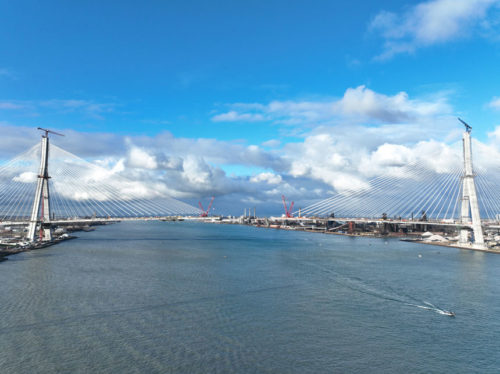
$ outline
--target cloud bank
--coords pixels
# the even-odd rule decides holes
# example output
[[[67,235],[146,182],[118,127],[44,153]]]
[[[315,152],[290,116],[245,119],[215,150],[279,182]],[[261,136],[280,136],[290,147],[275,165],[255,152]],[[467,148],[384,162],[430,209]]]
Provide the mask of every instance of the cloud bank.
[[[431,100],[410,99],[406,92],[400,92],[393,95],[387,95],[376,92],[362,85],[354,88],[348,88],[342,97],[338,99],[315,101],[308,100],[302,101],[273,101],[267,104],[245,103],[230,104],[231,110],[227,112],[218,114],[212,117],[213,122],[240,122],[269,121],[277,124],[300,125],[308,125],[329,124],[341,122],[359,123],[366,122],[381,124],[391,124],[420,121],[433,117],[451,114],[451,108],[447,101],[446,97],[436,97]]]
[[[245,208],[257,206],[261,214],[281,213],[281,194],[295,201],[297,207],[304,207],[316,200],[323,199],[333,194],[366,189],[370,179],[385,175],[403,178],[405,166],[415,165],[437,173],[448,172],[461,165],[461,126],[453,115],[453,109],[446,96],[438,93],[431,97],[412,97],[404,92],[389,94],[380,93],[363,86],[347,88],[341,98],[297,101],[274,101],[267,103],[242,103],[228,104],[230,111],[212,116],[214,123],[221,120],[251,122],[258,118],[286,128],[295,127],[302,129],[301,137],[292,141],[271,139],[260,144],[249,144],[239,141],[224,141],[207,138],[180,138],[167,131],[151,136],[126,136],[102,133],[85,133],[72,130],[63,130],[66,136],[52,138],[53,144],[107,169],[106,175],[89,175],[94,179],[124,176],[131,180],[126,196],[149,197],[162,193],[197,206],[197,202],[216,195],[215,212],[238,214]],[[0,140],[0,156],[5,160],[36,143],[39,135],[34,129],[5,125],[1,126],[3,136]],[[487,142],[474,142],[474,161],[478,167],[499,167],[500,153],[500,127],[490,133]],[[18,181],[29,181],[32,175],[17,173]],[[235,113],[230,116],[220,117],[228,113]],[[86,196],[75,196],[82,200]],[[235,168],[241,171],[234,173]]]

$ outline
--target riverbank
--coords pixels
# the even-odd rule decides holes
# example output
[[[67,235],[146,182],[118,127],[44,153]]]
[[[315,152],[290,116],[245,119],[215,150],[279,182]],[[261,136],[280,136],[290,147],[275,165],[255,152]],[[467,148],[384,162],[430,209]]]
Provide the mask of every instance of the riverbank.
[[[16,254],[23,252],[45,248],[62,242],[68,240],[76,239],[78,236],[74,236],[65,234],[58,237],[50,241],[29,243],[30,244],[17,245],[9,247],[4,245],[2,249],[0,249],[0,262],[7,260],[8,256]]]
[[[347,219],[324,218],[274,217],[267,218],[249,217],[240,217],[238,218],[222,218],[214,219],[207,221],[214,223],[247,225],[262,228],[310,232],[353,237],[386,238],[397,238],[403,241],[409,241],[414,243],[456,248],[500,254],[500,233],[498,228],[484,227],[485,239],[485,246],[480,246],[473,244],[462,244],[457,241],[460,227],[449,222],[439,222],[396,220],[370,220],[358,219],[354,221]]]

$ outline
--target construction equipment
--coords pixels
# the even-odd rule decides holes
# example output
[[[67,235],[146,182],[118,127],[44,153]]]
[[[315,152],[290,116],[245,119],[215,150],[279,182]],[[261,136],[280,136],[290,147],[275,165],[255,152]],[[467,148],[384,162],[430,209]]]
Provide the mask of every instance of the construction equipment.
[[[466,123],[466,122],[459,118],[457,119],[465,126],[466,130],[467,133],[471,133],[472,127]]]
[[[287,206],[285,197],[286,196],[282,195],[282,199],[285,211],[285,216],[288,218],[293,218],[293,210],[294,202],[292,201],[289,207]]]
[[[49,133],[56,134],[54,135],[64,136],[63,134],[50,130],[44,128],[38,127],[37,129],[45,132],[45,137],[47,137]]]
[[[201,217],[207,217],[209,213],[212,206],[213,200],[214,202],[214,197],[212,197],[210,202],[206,211],[204,209],[200,201],[199,200],[199,204],[198,202],[201,211],[200,216]]]

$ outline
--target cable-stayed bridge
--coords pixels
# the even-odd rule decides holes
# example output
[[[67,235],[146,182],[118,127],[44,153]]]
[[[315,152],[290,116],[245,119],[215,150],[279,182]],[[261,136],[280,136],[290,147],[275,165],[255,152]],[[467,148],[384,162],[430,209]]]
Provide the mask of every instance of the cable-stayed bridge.
[[[106,217],[116,217],[189,214],[199,214],[199,209],[176,199],[171,198],[161,184],[152,185],[139,181],[135,181],[122,176],[113,171],[89,162],[51,143],[49,155],[50,165],[48,169],[49,177],[51,211],[54,216],[59,218],[93,216]],[[17,156],[0,167],[0,220],[19,220],[30,216],[37,185],[41,146],[37,144],[25,152]]]
[[[459,231],[458,243],[465,246],[470,242],[474,248],[481,249],[485,247],[483,231],[484,226],[497,227],[500,216],[500,169],[490,170],[480,167],[473,168],[472,160],[471,127],[460,120],[466,127],[463,137],[463,153],[454,160],[448,160],[448,167],[438,170],[431,165],[439,160],[425,158],[389,168],[384,174],[370,180],[364,185],[334,194],[301,210],[302,215],[311,216],[329,216],[341,221],[364,222],[386,222],[389,218],[392,223],[403,224],[425,222],[427,226],[455,226]]]
[[[112,218],[115,219],[178,215],[199,215],[199,209],[169,196],[168,191],[162,183],[151,184],[126,178],[113,171],[89,162],[55,145],[49,143],[49,130],[41,129],[45,132],[42,136],[41,144],[37,144],[0,167],[0,224],[6,225],[21,224],[28,224],[27,240],[32,241],[38,239],[51,240],[51,226],[66,220],[86,222]]]
[[[41,129],[44,133],[40,143],[0,166],[0,225],[27,225],[26,238],[30,241],[51,240],[53,226],[69,222],[92,222],[107,219],[147,219],[154,216],[183,215],[200,215],[199,209],[169,196],[168,188],[162,183],[149,183],[128,179],[115,170],[110,170],[87,161],[55,145],[49,144],[49,130]],[[428,225],[455,226],[460,233],[459,242],[464,245],[471,242],[478,248],[484,247],[483,226],[495,224],[500,213],[500,174],[479,167],[474,169],[472,163],[471,130],[467,124],[463,137],[463,153],[443,169],[429,167],[437,160],[413,161],[387,168],[382,174],[355,188],[337,193],[302,210],[302,216],[329,217],[334,215],[336,219],[355,222],[383,222],[390,218],[394,223],[424,222]]]

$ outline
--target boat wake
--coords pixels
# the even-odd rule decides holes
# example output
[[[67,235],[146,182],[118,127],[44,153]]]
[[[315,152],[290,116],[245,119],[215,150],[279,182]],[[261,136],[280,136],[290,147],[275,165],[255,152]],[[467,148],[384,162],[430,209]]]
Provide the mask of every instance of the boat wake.
[[[368,285],[359,279],[352,279],[348,279],[351,284],[347,285],[345,281],[343,284],[356,291],[376,297],[381,299],[401,303],[407,306],[415,307],[421,309],[431,311],[441,315],[452,317],[456,317],[454,313],[439,307],[427,301],[417,299],[409,295],[398,293],[390,287],[386,289],[378,289]],[[352,287],[354,283],[356,286]]]
[[[451,317],[455,317],[455,312],[449,311],[427,301],[418,299],[410,295],[402,293],[387,285],[377,288],[368,284],[362,279],[355,277],[343,275],[331,269],[324,268],[321,266],[314,265],[324,271],[335,275],[334,281],[337,283],[354,291],[372,296],[380,299],[400,303],[404,305],[434,312],[438,314]]]
[[[433,311],[439,314],[444,315],[451,317],[455,317],[455,313],[447,310],[442,309],[436,306],[429,302],[425,301],[422,302],[427,305],[426,306],[414,304],[407,304],[419,308],[428,310]]]

